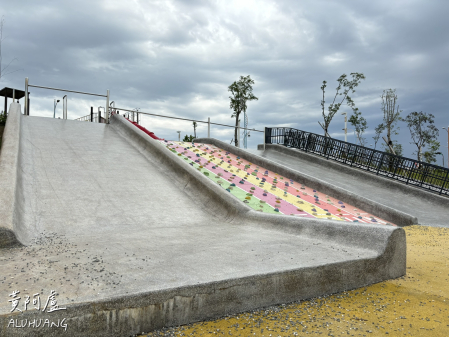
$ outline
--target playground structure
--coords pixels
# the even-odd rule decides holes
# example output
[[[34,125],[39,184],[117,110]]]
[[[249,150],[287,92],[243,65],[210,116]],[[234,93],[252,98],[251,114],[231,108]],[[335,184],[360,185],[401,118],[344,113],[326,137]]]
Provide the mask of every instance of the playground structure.
[[[415,222],[415,218],[364,199],[359,206],[343,190],[330,192],[332,188],[265,159],[211,138],[199,140],[191,149],[205,152],[205,146],[214,146],[228,152],[237,171],[237,156],[251,163],[246,181],[258,178],[273,183],[274,179],[294,179],[294,184],[279,192],[280,209],[286,208],[292,186],[304,184],[320,193],[326,193],[334,204],[340,201],[372,214],[379,222],[348,222],[314,216],[311,206],[308,216],[259,213],[243,201],[254,201],[263,190],[249,188],[250,198],[242,200],[205,174],[206,169],[192,165],[167,142],[155,138],[118,114],[108,115],[109,123],[81,123],[77,121],[30,116],[22,113],[18,102],[10,105],[0,160],[0,244],[5,261],[0,268],[6,278],[0,295],[7,299],[13,290],[20,290],[23,296],[37,289],[47,292],[56,288],[59,294],[58,305],[67,309],[52,313],[52,320],[66,318],[68,336],[94,336],[129,335],[162,327],[183,324],[274,304],[290,302],[356,288],[405,274],[405,235],[400,226]],[[11,319],[39,319],[46,313],[33,310],[11,312],[10,302],[4,302],[0,309],[0,335],[16,335],[26,330],[7,328]],[[29,330],[38,336],[56,335],[60,330],[51,328]],[[224,162],[216,166],[224,176]],[[378,223],[389,221],[397,227]],[[254,172],[253,164],[259,167],[261,172]],[[372,210],[359,207],[364,203]],[[319,194],[320,203],[325,197]]]

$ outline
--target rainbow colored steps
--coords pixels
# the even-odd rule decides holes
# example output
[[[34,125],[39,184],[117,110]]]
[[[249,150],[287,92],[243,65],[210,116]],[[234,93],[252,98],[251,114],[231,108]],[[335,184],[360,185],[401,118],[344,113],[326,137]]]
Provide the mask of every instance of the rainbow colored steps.
[[[163,141],[167,148],[188,164],[200,171],[206,176],[218,184],[254,210],[268,213],[289,215],[301,217],[347,221],[352,222],[383,224],[397,226],[354,207],[304,185],[253,164],[229,152],[208,144]]]

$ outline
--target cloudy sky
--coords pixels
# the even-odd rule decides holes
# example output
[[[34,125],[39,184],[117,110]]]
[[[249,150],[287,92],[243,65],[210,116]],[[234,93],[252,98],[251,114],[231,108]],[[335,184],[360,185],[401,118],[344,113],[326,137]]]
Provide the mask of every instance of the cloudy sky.
[[[381,94],[384,89],[395,88],[403,117],[413,111],[431,112],[440,131],[439,141],[447,163],[447,132],[440,127],[449,126],[449,115],[447,104],[449,81],[449,19],[449,2],[444,0],[381,0],[377,1],[289,0],[280,1],[250,0],[172,0],[150,1],[86,0],[68,1],[64,0],[14,1],[1,0],[0,13],[4,18],[2,53],[2,68],[15,58],[6,72],[15,71],[1,78],[0,85],[24,90],[24,79],[28,76],[31,84],[104,94],[108,88],[117,107],[186,118],[232,124],[228,87],[242,76],[250,75],[255,82],[253,92],[260,100],[248,102],[249,127],[261,130],[266,126],[286,126],[322,134],[318,121],[323,121],[321,113],[322,81],[327,80],[326,107],[332,102],[339,75],[357,72],[366,77],[351,97],[369,124],[365,135],[369,144],[373,144],[374,128],[382,121]],[[144,117],[141,123],[159,136],[168,139],[176,139],[178,129],[184,134],[193,134],[192,123],[156,117]],[[64,93],[31,88],[31,115],[53,117],[53,98],[61,99]],[[105,100],[69,93],[68,112],[70,119],[89,114],[90,106],[105,106]],[[404,146],[404,155],[411,157],[414,150],[406,124],[400,123],[400,134],[394,137]],[[343,139],[344,117],[339,113],[330,124],[329,130],[332,137]],[[212,127],[212,136],[230,142],[233,137],[232,128]],[[261,134],[253,133],[247,145],[253,148],[263,140]],[[207,136],[207,128],[200,123],[197,136]],[[350,130],[347,141],[355,142],[354,134]],[[62,116],[62,102],[57,107],[57,116]],[[351,109],[343,104],[341,111],[351,113]]]

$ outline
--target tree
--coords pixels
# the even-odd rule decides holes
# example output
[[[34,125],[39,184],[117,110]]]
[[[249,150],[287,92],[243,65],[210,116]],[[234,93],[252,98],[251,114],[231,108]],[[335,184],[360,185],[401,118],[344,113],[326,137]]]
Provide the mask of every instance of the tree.
[[[194,137],[196,138],[197,137],[196,134],[196,130],[197,124],[194,120],[193,124],[194,130]]]
[[[400,144],[395,140],[393,141],[392,142],[391,147],[392,147],[394,152],[391,151],[390,147],[385,144],[383,144],[383,148],[385,152],[394,154],[400,156],[402,156],[403,152],[403,149],[401,144]]]
[[[399,106],[396,106],[397,99],[397,95],[395,93],[395,89],[383,90],[381,108],[384,114],[383,123],[377,126],[387,130],[387,142],[389,147],[395,152],[392,140],[391,139],[391,133],[398,135],[396,128],[396,123],[401,120],[400,114],[403,110],[399,111]]]
[[[3,33],[4,17],[2,16],[0,23],[0,79],[5,76],[14,72],[18,71],[19,70],[10,71],[6,73],[5,72],[9,67],[14,60],[17,60],[17,58],[15,58],[8,63],[6,67],[2,67],[2,42],[4,38],[3,37]]]
[[[193,142],[193,140],[197,137],[195,137],[192,135],[188,136],[186,134],[183,140],[183,142]]]
[[[363,135],[364,131],[368,128],[366,120],[361,116],[361,112],[357,111],[354,111],[354,113],[348,120],[354,128],[356,133],[356,135],[361,146],[365,146],[366,141],[363,137]]]
[[[238,126],[239,116],[241,112],[246,112],[247,107],[246,102],[253,100],[258,100],[258,98],[252,94],[252,85],[254,84],[254,80],[250,79],[250,75],[245,77],[240,75],[240,79],[238,82],[236,81],[228,87],[228,91],[230,91],[233,96],[229,96],[230,100],[230,108],[234,111],[230,118],[236,117],[235,129],[235,133],[234,137],[235,141],[235,146],[238,147]]]
[[[4,125],[6,124],[7,114],[3,111],[1,111],[0,116],[0,125]]]
[[[374,149],[376,149],[377,143],[379,140],[381,135],[385,128],[383,124],[381,122],[375,129],[375,136],[373,137],[375,145],[374,143]]]
[[[433,139],[434,141],[439,134],[438,128],[434,124],[434,118],[433,114],[429,114],[421,112],[412,112],[405,117],[404,121],[406,122],[411,134],[412,140],[411,144],[415,144],[417,147],[417,151],[413,153],[417,155],[417,160],[420,161],[422,160],[421,156],[422,148],[429,144]]]
[[[429,147],[429,150],[423,153],[424,161],[430,164],[436,162],[436,153],[439,149],[440,147],[440,143],[434,139],[433,139],[428,142]]]
[[[366,78],[362,73],[351,73],[352,80],[348,80],[346,74],[341,75],[338,79],[339,84],[336,89],[336,94],[332,103],[329,105],[328,110],[329,111],[327,115],[325,113],[325,102],[324,97],[325,95],[326,81],[323,81],[323,85],[320,87],[323,92],[323,98],[321,102],[322,109],[322,113],[324,120],[324,125],[318,122],[323,129],[327,138],[328,134],[328,128],[332,119],[338,111],[341,105],[345,100],[348,106],[352,108],[354,113],[359,110],[355,106],[355,104],[351,98],[348,94],[349,92],[354,93],[355,91],[354,87],[357,87],[361,80]],[[334,103],[338,95],[343,95],[343,98],[340,103]],[[343,87],[344,88],[343,92],[339,94],[339,90]]]

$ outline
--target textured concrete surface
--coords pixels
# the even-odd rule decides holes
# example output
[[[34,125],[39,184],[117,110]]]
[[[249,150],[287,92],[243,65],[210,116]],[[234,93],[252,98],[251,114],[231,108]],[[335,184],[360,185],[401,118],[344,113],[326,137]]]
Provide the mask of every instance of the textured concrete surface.
[[[125,336],[162,327],[188,323],[260,307],[342,291],[404,275],[406,247],[404,229],[378,225],[366,226],[338,221],[324,221],[258,213],[252,210],[193,168],[180,161],[176,155],[119,116],[112,116],[110,125],[18,115],[20,106],[10,109],[10,117],[16,113],[16,125],[21,132],[10,136],[20,142],[17,162],[16,190],[0,194],[1,201],[14,198],[12,223],[3,221],[1,227],[13,232],[24,246],[0,250],[0,336],[60,336],[64,330],[64,336]],[[26,297],[41,298],[41,308],[52,291],[56,290],[59,310],[50,313],[24,307]],[[30,327],[28,322],[35,320],[64,321],[67,327]],[[13,300],[18,297],[20,312],[12,306]]]
[[[286,148],[280,145],[267,145],[266,151],[254,150],[248,151],[277,163],[284,165],[301,173],[318,177],[322,180],[353,193],[372,200],[377,203],[388,206],[417,218],[419,224],[423,225],[449,227],[449,198],[443,197],[412,187],[356,169],[313,155],[297,150]]]
[[[443,337],[449,336],[449,289],[447,285],[449,277],[446,263],[449,259],[449,229],[439,227],[409,226],[405,228],[407,236],[407,275],[398,279],[381,282],[367,287],[319,298],[226,316],[220,319],[160,330],[142,336],[154,337],[183,336],[234,336],[238,337],[255,336],[265,337],[276,336],[306,336],[311,335],[334,336],[416,336],[424,337],[433,336]]]
[[[0,248],[8,246],[13,246],[19,244],[15,236],[13,225],[17,216],[15,212],[17,184],[18,179],[19,155],[19,145],[21,121],[20,114],[20,106],[17,104],[12,104],[10,109],[11,115],[8,117],[2,141],[0,161]]]

